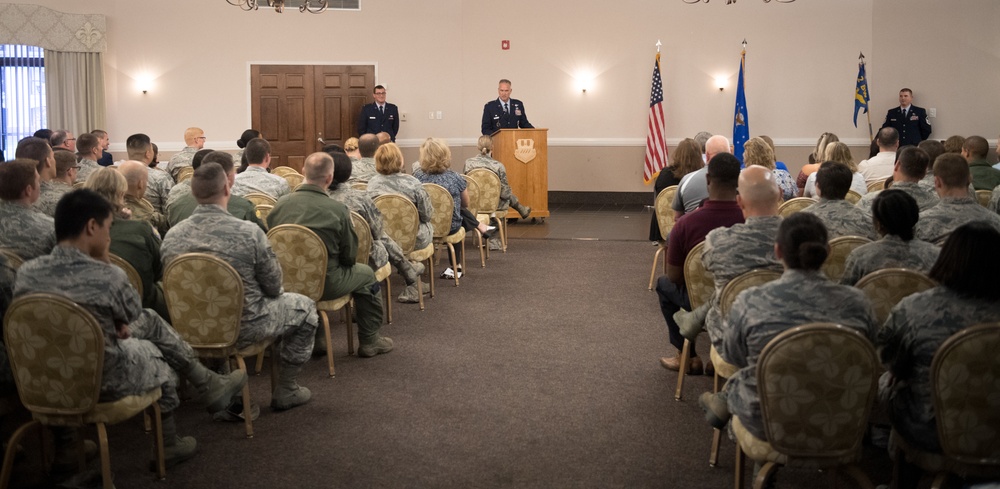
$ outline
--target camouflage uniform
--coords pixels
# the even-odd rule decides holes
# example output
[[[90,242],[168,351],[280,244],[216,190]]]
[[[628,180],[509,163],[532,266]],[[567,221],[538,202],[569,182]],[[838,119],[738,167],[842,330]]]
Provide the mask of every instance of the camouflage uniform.
[[[981,206],[975,199],[966,197],[959,198],[947,197],[942,199],[939,204],[921,213],[920,218],[916,226],[915,234],[917,238],[942,246],[951,231],[964,224],[974,221],[985,221],[1000,232],[1000,215]]]
[[[507,179],[505,166],[500,162],[488,156],[480,154],[466,160],[465,167],[465,173],[467,174],[474,169],[483,168],[490,170],[499,177],[501,186],[500,201],[498,206],[498,210],[504,210],[511,206],[516,207],[519,205],[519,200],[512,192]]]
[[[193,158],[199,148],[191,147],[185,147],[182,151],[172,156],[167,164],[166,169],[173,181],[177,181],[178,175],[182,167],[191,167]]]
[[[25,261],[49,253],[56,244],[54,224],[54,219],[33,209],[14,202],[0,200],[0,247],[10,248]]]
[[[891,189],[904,191],[915,199],[921,214],[921,220],[924,212],[937,204],[940,200],[933,187],[929,189],[917,183],[900,181],[902,182],[893,182]],[[869,219],[872,217],[872,204],[875,198],[882,191],[874,191],[863,195],[855,205],[862,210]]]
[[[101,394],[102,400],[113,400],[142,393],[159,386],[164,390],[159,403],[163,411],[171,411],[179,405],[176,371],[183,371],[193,362],[197,360],[194,352],[163,319],[150,310],[141,308],[140,299],[123,271],[117,267],[91,258],[75,247],[57,246],[50,254],[25,263],[19,271],[15,288],[15,296],[39,292],[61,295],[82,306],[93,315],[103,330],[105,341]],[[130,335],[129,339],[118,339],[116,324],[127,324]]]
[[[243,172],[236,175],[234,184],[232,190],[232,195],[244,196],[250,193],[261,193],[269,195],[277,199],[289,193],[290,189],[288,182],[282,177],[268,173],[266,169],[250,166]]]
[[[757,389],[756,363],[762,350],[777,335],[796,326],[817,322],[833,322],[859,331],[869,338],[874,338],[876,320],[871,304],[861,290],[831,283],[821,271],[791,269],[785,271],[780,279],[740,292],[731,309],[719,354],[728,362],[741,369],[728,380],[725,388],[729,409],[754,436],[766,441]]]
[[[172,227],[190,216],[199,205],[192,193],[189,182],[182,182],[175,185],[172,189],[168,200],[167,215],[168,224]],[[256,214],[256,209],[253,203],[242,197],[231,195],[227,207],[228,212],[235,217],[242,220],[252,222],[266,232],[266,227]]]
[[[357,242],[350,216],[350,212],[345,205],[330,198],[322,188],[311,184],[304,184],[288,196],[280,199],[269,214],[267,220],[270,227],[286,224],[299,224],[311,229],[322,239],[327,252],[327,266],[322,300],[332,300],[350,293],[356,303],[359,342],[363,345],[374,343],[378,338],[378,332],[382,325],[383,315],[381,298],[372,268],[365,264],[356,263]]]
[[[715,290],[710,301],[711,306],[706,317],[705,327],[715,348],[720,352],[726,328],[719,309],[721,291],[730,280],[748,271],[756,269],[765,269],[781,272],[784,268],[773,252],[781,217],[777,216],[749,217],[745,223],[736,224],[731,227],[714,229],[707,234],[701,260],[707,271],[713,274]]]
[[[893,235],[887,235],[877,241],[860,246],[852,251],[847,257],[845,265],[845,272],[840,283],[853,286],[864,276],[875,271],[888,268],[905,268],[918,271],[927,275],[936,261],[940,250],[937,246],[915,238],[909,241],[903,241],[900,237]]]
[[[880,382],[880,398],[887,398],[889,411],[893,426],[907,441],[924,450],[940,452],[932,401],[930,373],[933,355],[944,341],[959,330],[981,323],[1000,321],[1000,302],[966,298],[944,285],[907,297],[894,307],[887,321],[878,333],[877,343],[882,361],[891,376],[888,384]]]
[[[928,172],[923,179],[918,182],[918,185],[927,189],[936,194],[936,191],[934,185],[934,176],[932,173]],[[970,197],[975,198],[976,196],[974,187],[971,182],[968,187]]]
[[[987,209],[995,213],[1000,214],[1000,186],[997,186],[992,190],[991,197],[988,204]]]
[[[381,212],[375,207],[371,197],[367,192],[354,189],[344,184],[340,184],[337,188],[328,191],[329,197],[346,205],[349,210],[356,212],[363,217],[368,224],[373,238],[369,261],[373,269],[377,270],[391,262],[397,269],[408,285],[416,283],[417,277],[412,267],[406,259],[397,243],[385,233]]]
[[[155,228],[161,236],[165,235],[169,226],[166,216],[157,211],[148,201],[137,199],[130,195],[124,195],[125,207],[131,211],[131,219],[146,222]]]
[[[212,254],[232,265],[242,278],[244,285],[244,304],[240,334],[235,347],[243,348],[268,338],[281,337],[280,356],[285,364],[295,366],[303,365],[311,356],[318,320],[314,302],[303,295],[282,292],[282,274],[280,265],[271,248],[264,232],[257,226],[234,217],[218,205],[199,205],[190,216],[173,228],[163,241],[161,248],[164,265],[182,254],[200,252]]]
[[[40,182],[40,195],[37,201],[33,205],[34,209],[50,217],[54,217],[55,210],[59,200],[61,199],[63,195],[73,190],[72,186],[58,180],[53,180],[49,181],[44,181]]]
[[[142,307],[152,309],[161,317],[169,321],[169,314],[167,310],[161,284],[163,268],[160,259],[160,250],[161,240],[145,221],[125,219],[115,216],[110,232],[111,241],[110,252],[122,258],[136,269],[141,280],[143,289]]]
[[[85,182],[90,175],[101,168],[102,168],[96,161],[84,158],[78,161],[78,167],[75,183]]]
[[[431,244],[433,236],[433,227],[431,221],[433,213],[433,207],[428,195],[422,186],[421,182],[414,177],[403,173],[397,173],[390,175],[376,174],[368,183],[367,191],[374,197],[384,194],[394,193],[402,195],[414,203],[418,212],[420,222],[417,234],[415,249],[422,249]]]
[[[352,160],[352,169],[351,176],[347,183],[352,183],[369,182],[374,176],[378,174],[375,168],[375,162],[374,158],[364,158],[364,157],[358,160]]]
[[[177,183],[172,186],[167,196],[165,206],[168,208],[183,195],[191,195],[191,189],[190,180],[185,180],[187,181]],[[167,211],[165,214],[169,214]]]
[[[147,186],[144,198],[149,201],[157,212],[166,215],[167,198],[174,184],[172,179],[169,174],[162,170],[155,168],[149,168],[148,173]]]
[[[16,274],[5,256],[0,253],[0,332],[2,332],[2,321],[13,297],[13,290]],[[4,343],[4,337],[0,333],[0,395],[12,394],[15,390],[15,385]]]
[[[866,216],[864,212],[842,198],[837,200],[822,198],[817,203],[805,208],[802,212],[814,214],[822,220],[828,231],[830,239],[843,236],[861,236],[873,240],[877,238],[872,221],[870,216]]]

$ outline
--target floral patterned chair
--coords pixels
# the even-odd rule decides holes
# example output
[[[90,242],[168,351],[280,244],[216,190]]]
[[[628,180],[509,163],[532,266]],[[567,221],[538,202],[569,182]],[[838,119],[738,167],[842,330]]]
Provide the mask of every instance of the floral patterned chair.
[[[845,200],[852,204],[852,205],[856,205],[862,198],[862,194],[859,193],[853,190],[849,190],[845,196]]]
[[[691,308],[692,311],[709,302],[714,292],[714,279],[712,274],[706,270],[701,259],[704,246],[704,240],[690,250],[684,261],[683,271]],[[684,379],[690,363],[690,352],[691,344],[689,340],[685,339],[681,352],[680,367],[675,394],[675,400],[682,400]]]
[[[420,224],[418,211],[412,202],[402,195],[394,194],[383,194],[372,200],[382,215],[386,232],[400,247],[408,260],[416,262],[426,261],[430,279],[432,298],[434,290],[434,276],[433,261],[434,247],[433,243],[420,250],[415,249],[417,232]],[[419,303],[420,310],[424,310],[423,288],[423,282],[418,279]]]
[[[914,270],[899,268],[889,268],[875,271],[866,275],[859,280],[855,287],[863,291],[873,304],[878,326],[884,324],[892,308],[907,296],[932,288],[937,284],[923,273]]]
[[[180,183],[189,180],[193,177],[194,168],[190,166],[181,168],[178,172],[177,179],[176,183]]]
[[[369,265],[369,258],[374,237],[366,220],[359,214],[352,211],[351,214],[353,227],[358,239],[358,249],[356,262],[362,264]],[[390,263],[374,271],[376,280],[383,283],[387,323],[391,324],[392,320],[391,281],[388,279],[392,271],[392,267]]]
[[[464,242],[466,234],[464,228],[460,227],[455,233],[449,234],[452,222],[452,217],[454,213],[454,200],[450,193],[442,186],[430,183],[424,183],[423,186],[429,197],[434,210],[431,221],[434,229],[433,236],[433,244],[446,246],[450,252],[451,267],[455,271],[459,270],[455,253],[455,246],[462,246],[463,255],[461,269],[466,270]],[[459,273],[454,273],[455,286],[459,286]]]
[[[0,254],[2,254],[6,257],[9,264],[15,271],[18,270],[23,263],[24,260],[20,257],[14,249],[5,247],[0,247]]]
[[[498,209],[500,204],[501,184],[500,180],[496,173],[486,168],[480,168],[469,171],[467,175],[470,179],[475,180],[480,188],[479,210],[477,214],[484,214],[488,223],[489,217],[496,217],[498,224],[498,229],[502,246],[502,252],[506,253],[508,242],[506,218],[510,209]]]
[[[756,369],[757,383],[766,440],[760,439],[749,432],[737,416],[732,417],[731,427],[737,441],[736,468],[736,487],[743,487],[743,467],[746,455],[762,466],[752,486],[758,489],[767,487],[778,466],[838,470],[853,478],[859,488],[873,488],[871,481],[855,464],[861,458],[862,442],[875,393],[878,375],[878,364],[874,347],[862,333],[836,324],[815,323],[791,328],[772,339],[760,354]]]
[[[136,290],[140,299],[143,297],[143,286],[141,278],[138,272],[129,262],[117,255],[110,253],[110,259],[112,264],[119,267],[125,272],[130,283]]]
[[[890,446],[894,453],[894,481],[898,481],[901,457],[936,475],[931,487],[935,489],[945,486],[952,474],[971,480],[997,480],[1000,475],[1000,393],[1000,358],[996,353],[1000,348],[1000,323],[974,325],[955,333],[939,347],[932,360],[931,373],[935,417],[942,453],[929,453],[910,446],[893,430]]]
[[[285,179],[289,186],[293,192],[304,180],[304,176],[296,172],[287,172],[280,176]]]
[[[327,312],[343,310],[345,317],[348,352],[354,354],[353,332],[351,320],[352,298],[349,294],[330,300],[322,300],[324,293],[328,260],[326,246],[316,233],[304,226],[296,224],[282,224],[270,230],[267,234],[268,239],[282,269],[283,290],[304,295],[315,302],[318,313],[322,321],[326,344],[329,376],[334,377],[335,373],[329,317]]]
[[[781,277],[781,273],[770,270],[757,269],[744,273],[730,280],[723,289],[720,295],[720,313],[723,318],[728,318],[729,313],[736,298],[740,293],[750,288],[765,284]],[[726,380],[735,375],[739,368],[723,359],[713,345],[710,350],[710,355],[714,368],[713,392],[719,392]],[[717,465],[721,446],[722,430],[716,429],[713,432],[713,439],[709,462],[712,467]]]
[[[800,211],[816,203],[817,200],[807,197],[796,197],[786,201],[779,206],[778,213],[781,217],[787,217],[792,214]]]
[[[200,357],[230,360],[234,361],[239,369],[247,371],[244,359],[260,354],[275,343],[276,338],[271,338],[241,349],[236,347],[240,332],[244,295],[242,279],[233,267],[221,259],[206,253],[188,253],[175,258],[167,265],[163,275],[163,287],[173,327]],[[253,431],[249,382],[242,389],[246,436],[252,439]],[[273,389],[276,384],[276,362],[272,362],[271,382]],[[272,357],[277,358],[276,352],[272,349]]]
[[[656,275],[657,263],[660,256],[664,255],[663,269],[666,274],[666,255],[668,236],[675,222],[674,216],[674,212],[671,205],[678,188],[676,184],[662,190],[656,197],[654,204],[654,211],[659,226],[661,237],[658,248],[654,254],[648,289],[653,291],[653,286]]]
[[[292,174],[300,174],[296,170],[288,166],[278,166],[270,169],[270,173],[279,176],[283,178],[287,175]]]
[[[21,402],[32,413],[32,419],[15,431],[7,445],[14,448],[30,429],[40,426],[78,427],[96,424],[99,441],[103,487],[113,488],[106,426],[119,423],[147,411],[153,420],[157,478],[165,478],[165,469],[161,412],[157,402],[162,393],[159,386],[145,393],[107,402],[100,402],[105,343],[103,330],[89,311],[67,299],[53,294],[35,293],[16,298],[8,309],[4,322],[4,333],[11,366]],[[8,449],[5,453],[0,481],[0,487],[7,487],[17,449]]]
[[[483,214],[478,210],[482,208],[487,208],[490,206],[482,202],[484,195],[481,189],[479,182],[467,175],[462,175],[467,185],[467,191],[469,198],[469,210],[476,215],[478,221],[486,220],[488,222],[489,218],[489,214]],[[489,247],[484,245],[483,235],[476,229],[472,235],[476,237],[480,253],[481,263],[481,267],[485,268],[487,259],[489,258]]]
[[[872,242],[869,239],[858,236],[842,236],[829,240],[830,252],[826,260],[820,270],[828,276],[832,282],[839,282],[845,273],[846,267],[846,260],[849,254],[856,248],[860,246]]]

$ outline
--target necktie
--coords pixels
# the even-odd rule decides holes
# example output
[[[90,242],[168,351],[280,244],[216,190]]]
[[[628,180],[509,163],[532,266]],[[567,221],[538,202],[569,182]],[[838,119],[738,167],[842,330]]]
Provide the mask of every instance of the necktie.
[[[509,108],[507,103],[504,103],[504,112],[505,114],[509,114]]]
[[[380,113],[384,115],[384,106],[379,106]]]

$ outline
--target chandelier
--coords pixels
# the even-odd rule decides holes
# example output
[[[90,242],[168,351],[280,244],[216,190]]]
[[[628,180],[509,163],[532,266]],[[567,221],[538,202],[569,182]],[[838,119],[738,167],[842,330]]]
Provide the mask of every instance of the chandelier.
[[[302,0],[301,5],[297,8],[301,12],[307,12],[315,14],[321,13],[327,10],[329,6],[329,0]],[[231,5],[237,6],[245,11],[258,10],[258,0],[225,0]],[[273,8],[278,13],[283,13],[285,8],[286,0],[263,0],[267,7]]]

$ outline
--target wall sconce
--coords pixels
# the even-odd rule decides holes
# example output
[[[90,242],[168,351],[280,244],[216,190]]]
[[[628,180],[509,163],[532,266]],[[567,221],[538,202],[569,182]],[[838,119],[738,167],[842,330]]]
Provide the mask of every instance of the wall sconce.
[[[583,93],[586,94],[592,87],[595,76],[589,72],[581,72],[574,76],[576,83],[577,88]]]
[[[141,91],[145,95],[152,88],[153,82],[153,76],[146,74],[140,76],[135,79],[135,85],[137,89]]]
[[[719,76],[721,77],[715,77],[715,84],[719,91],[723,91],[725,87],[727,82],[727,78],[723,77]]]

